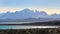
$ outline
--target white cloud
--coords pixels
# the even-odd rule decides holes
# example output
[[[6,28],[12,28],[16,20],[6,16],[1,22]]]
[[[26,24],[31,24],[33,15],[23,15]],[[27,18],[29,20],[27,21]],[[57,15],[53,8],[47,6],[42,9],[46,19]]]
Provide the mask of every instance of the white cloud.
[[[0,8],[0,13],[4,13],[10,11],[10,12],[14,12],[22,10],[23,8],[20,7],[18,8],[19,7],[15,8],[7,7],[9,8],[5,7],[7,8]]]

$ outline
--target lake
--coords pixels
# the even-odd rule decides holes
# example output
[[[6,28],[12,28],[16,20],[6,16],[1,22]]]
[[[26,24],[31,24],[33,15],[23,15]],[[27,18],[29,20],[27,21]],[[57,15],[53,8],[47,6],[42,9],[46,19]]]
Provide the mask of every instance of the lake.
[[[5,25],[0,25],[0,29],[27,29],[38,28],[59,28],[60,26],[29,26],[19,25],[21,26],[15,25],[17,26],[13,25],[7,26],[8,25],[3,26]]]
[[[22,25],[0,25],[0,29],[26,29],[37,28],[59,28],[60,26],[34,26],[24,25],[26,26]],[[29,22],[1,22],[0,24],[18,24],[27,23],[31,23]]]

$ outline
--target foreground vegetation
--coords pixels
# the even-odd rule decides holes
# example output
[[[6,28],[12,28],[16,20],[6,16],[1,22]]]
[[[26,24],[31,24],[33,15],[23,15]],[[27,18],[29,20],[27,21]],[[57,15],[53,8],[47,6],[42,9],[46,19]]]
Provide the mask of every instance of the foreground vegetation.
[[[0,30],[0,34],[60,34],[60,28],[44,28],[40,29],[12,29]]]

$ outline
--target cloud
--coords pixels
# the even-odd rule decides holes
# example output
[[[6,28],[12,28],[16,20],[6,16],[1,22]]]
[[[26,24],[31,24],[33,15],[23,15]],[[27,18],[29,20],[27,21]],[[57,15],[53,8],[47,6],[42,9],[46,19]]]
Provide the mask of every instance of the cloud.
[[[4,13],[9,11],[10,12],[14,12],[22,10],[23,8],[20,7],[18,8],[19,7],[15,8],[7,7],[9,8],[0,8],[0,13]]]
[[[46,9],[40,8],[31,8],[29,9],[34,9],[40,11],[44,11],[48,13],[48,15],[54,14],[55,13],[60,14],[60,10],[58,9],[53,9],[47,8],[49,9],[45,8]],[[4,13],[9,11],[12,12],[20,11],[21,10],[25,8],[16,7],[18,8],[13,8],[9,7],[11,8],[0,8],[0,13]]]

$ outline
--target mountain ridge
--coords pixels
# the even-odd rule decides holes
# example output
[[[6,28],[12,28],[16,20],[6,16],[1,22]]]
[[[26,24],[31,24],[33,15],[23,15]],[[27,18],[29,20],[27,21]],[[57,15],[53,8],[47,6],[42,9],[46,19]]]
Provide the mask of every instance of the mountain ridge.
[[[55,14],[49,15],[44,11],[37,11],[37,9],[34,13],[34,11],[27,8],[20,11],[17,11],[13,13],[8,12],[0,14],[0,19],[18,19],[31,18],[60,18],[60,14]]]

